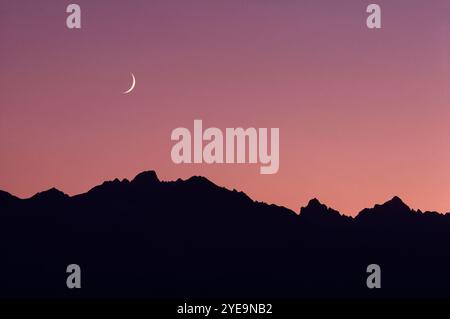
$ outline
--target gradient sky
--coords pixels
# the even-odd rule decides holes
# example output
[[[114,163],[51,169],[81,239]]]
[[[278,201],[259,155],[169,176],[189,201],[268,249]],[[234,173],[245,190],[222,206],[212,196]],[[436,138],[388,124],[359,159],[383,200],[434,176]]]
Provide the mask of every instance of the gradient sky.
[[[314,196],[343,213],[354,215],[360,210],[398,195],[413,208],[445,212],[450,210],[450,0],[420,0],[372,1],[382,6],[382,30],[370,30],[365,26],[367,1],[356,0],[302,1],[258,0],[102,1],[98,0],[50,1],[0,0],[0,188],[20,197],[27,197],[54,186],[71,195],[84,192],[105,180],[134,177],[140,171],[154,169],[164,181],[202,174],[220,185],[244,191],[254,199],[283,205],[296,210]],[[259,175],[259,165],[174,165],[170,157],[170,132],[177,127],[193,128],[193,119],[202,119],[204,127],[280,127],[280,171],[274,175]],[[82,30],[66,29],[66,5],[77,2],[82,8]],[[130,96],[121,94],[131,85],[130,71],[136,75],[137,86]]]

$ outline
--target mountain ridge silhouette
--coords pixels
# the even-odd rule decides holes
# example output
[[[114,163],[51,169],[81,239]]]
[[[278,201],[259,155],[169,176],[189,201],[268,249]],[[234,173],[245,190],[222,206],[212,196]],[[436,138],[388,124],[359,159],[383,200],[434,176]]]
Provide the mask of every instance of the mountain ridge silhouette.
[[[140,172],[130,181],[125,178],[121,180],[117,178],[113,180],[104,181],[102,184],[94,186],[86,192],[71,196],[54,187],[37,193],[28,198],[20,198],[4,190],[0,190],[0,205],[6,202],[29,200],[44,200],[48,197],[59,198],[59,199],[66,198],[66,199],[75,198],[99,191],[112,191],[115,187],[118,191],[122,185],[133,185],[134,188],[139,187],[148,187],[160,183],[182,183],[203,182],[211,186],[234,192],[238,192],[243,194],[250,199],[243,191],[232,190],[219,186],[205,177],[201,176],[192,176],[184,180],[179,178],[175,181],[161,181],[154,170]],[[303,217],[307,216],[313,211],[324,216],[331,215],[353,219],[361,218],[361,215],[365,215],[370,213],[383,212],[390,209],[403,213],[438,214],[443,216],[450,215],[450,212],[443,213],[439,212],[431,211],[414,210],[404,203],[402,199],[398,196],[394,196],[382,204],[375,204],[373,208],[364,208],[354,216],[350,216],[343,214],[336,210],[323,204],[319,199],[315,198],[311,199],[305,207],[300,207],[299,215],[304,214]],[[283,209],[294,211],[281,205],[260,202],[260,203],[285,208]]]
[[[450,277],[445,269],[450,269],[450,215],[412,210],[397,196],[383,204],[364,209],[355,217],[345,216],[314,198],[297,213],[282,206],[255,201],[243,192],[226,189],[201,176],[194,176],[184,180],[160,181],[155,171],[147,171],[139,174],[130,181],[126,179],[106,181],[81,194],[70,196],[54,188],[22,200],[0,190],[0,250],[3,256],[0,266],[0,298],[256,298],[441,298],[450,297]],[[70,290],[65,285],[67,264],[79,264],[82,270],[82,289]],[[366,287],[367,266],[374,263],[382,268],[382,289],[371,290]]]

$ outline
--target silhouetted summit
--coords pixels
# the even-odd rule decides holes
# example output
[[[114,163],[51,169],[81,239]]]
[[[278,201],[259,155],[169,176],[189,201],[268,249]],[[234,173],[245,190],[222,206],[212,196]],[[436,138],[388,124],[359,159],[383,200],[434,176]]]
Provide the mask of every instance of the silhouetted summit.
[[[69,198],[69,196],[63,192],[53,187],[53,188],[50,189],[42,192],[40,192],[31,197],[30,200],[35,201],[45,201],[49,203],[53,202],[54,201],[58,201],[63,200]]]
[[[186,180],[160,181],[154,170],[138,174],[132,181],[115,179],[94,187],[88,192],[71,197],[54,188],[28,199],[20,199],[0,190],[0,248],[2,252],[0,297],[69,297],[209,298],[216,297],[233,298],[368,297],[449,297],[450,278],[446,270],[450,268],[450,217],[432,212],[413,211],[398,197],[364,210],[355,218],[345,216],[314,199],[301,209],[299,216],[287,208],[254,201],[244,193],[218,186],[204,177],[195,176]],[[83,288],[75,292],[65,287],[67,264],[79,263],[84,275]],[[375,291],[366,289],[366,266],[378,263],[383,269],[383,288]]]
[[[140,187],[148,187],[152,185],[154,185],[160,182],[155,171],[146,171],[139,174],[132,180],[132,184],[133,184]]]
[[[328,227],[335,227],[342,226],[351,220],[351,218],[346,216],[341,215],[338,211],[328,207],[320,202],[318,199],[314,198],[315,199],[310,200],[307,206],[301,208],[300,213],[300,218],[304,221],[317,226]]]
[[[412,218],[415,212],[408,207],[399,197],[395,196],[392,199],[380,205],[376,205],[372,208],[367,208],[363,210],[357,215],[356,219],[360,222],[370,223],[371,225],[375,225],[387,224],[391,225],[408,221],[412,220]]]
[[[399,197],[395,196],[390,200],[381,205],[375,205],[374,209],[372,210],[375,212],[381,213],[389,211],[394,212],[397,214],[401,214],[406,215],[410,213],[411,211],[410,207],[405,204]]]
[[[306,218],[320,218],[337,217],[341,217],[341,214],[337,211],[333,209],[329,208],[325,205],[321,203],[318,199],[314,198],[315,199],[310,200],[307,206],[306,207],[302,207],[300,211],[300,216]]]

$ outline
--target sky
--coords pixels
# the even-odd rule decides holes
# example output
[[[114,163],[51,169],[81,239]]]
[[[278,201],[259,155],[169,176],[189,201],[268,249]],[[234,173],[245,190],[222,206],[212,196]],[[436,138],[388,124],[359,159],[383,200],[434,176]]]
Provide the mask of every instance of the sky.
[[[84,192],[105,180],[133,177],[143,170],[155,170],[162,181],[199,175],[205,176],[219,185],[244,191],[254,199],[285,206],[297,211],[313,197],[345,214],[354,215],[362,209],[398,196],[415,209],[450,212],[450,2],[446,0],[419,0],[375,1],[382,9],[382,29],[368,29],[366,7],[372,2],[360,0],[322,1],[257,0],[121,1],[82,0],[62,1],[0,0],[0,188],[20,197],[27,197],[53,186],[71,195]],[[172,130],[178,127],[193,129],[194,119],[202,119],[204,127],[233,128],[280,128],[280,166],[277,175],[260,175],[259,164],[173,164],[170,155],[174,142],[170,139]],[[77,2],[81,8],[81,29],[67,29],[66,24],[66,5]],[[129,95],[121,94],[131,86],[131,72],[136,76],[136,87]]]

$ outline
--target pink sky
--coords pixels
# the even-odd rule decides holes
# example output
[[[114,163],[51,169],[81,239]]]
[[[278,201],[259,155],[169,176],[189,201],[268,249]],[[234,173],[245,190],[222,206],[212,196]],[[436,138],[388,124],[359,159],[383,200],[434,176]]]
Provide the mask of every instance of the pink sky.
[[[67,1],[0,1],[0,188],[20,197],[27,197],[54,186],[71,195],[84,192],[103,181],[115,178],[131,178],[140,171],[154,169],[163,181],[203,174],[219,185],[244,191],[256,200],[283,205],[296,210],[314,196],[347,215],[398,195],[414,209],[450,211],[450,2],[446,0],[422,1],[381,1],[383,29],[370,31],[365,25],[367,2],[358,0],[336,1],[218,1],[74,1],[82,7],[82,30],[70,30],[65,27]],[[259,165],[174,165],[170,159],[170,132],[177,127],[193,128],[193,119],[202,119],[204,127],[280,127],[280,171],[274,175],[259,175]],[[130,71],[136,75],[137,83],[132,94],[122,95],[131,83]]]

